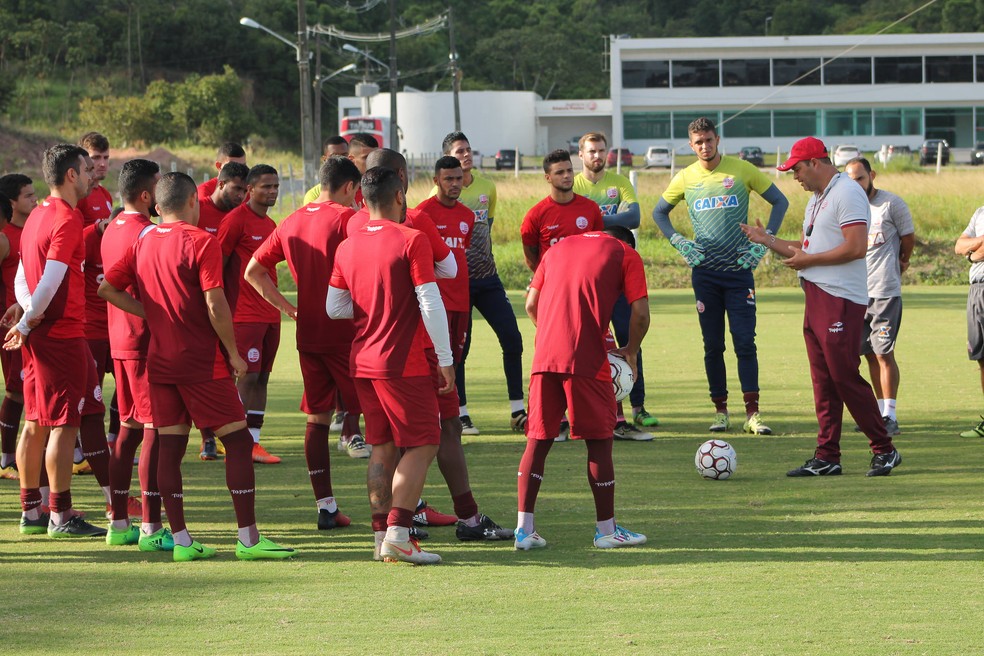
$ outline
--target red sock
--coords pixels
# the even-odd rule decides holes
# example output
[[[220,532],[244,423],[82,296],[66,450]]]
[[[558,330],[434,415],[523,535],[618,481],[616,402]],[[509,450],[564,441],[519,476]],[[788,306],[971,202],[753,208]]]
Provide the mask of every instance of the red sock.
[[[518,477],[518,489],[519,511],[533,513],[536,500],[543,478],[546,458],[554,440],[544,440],[528,439],[526,448],[520,462]]]
[[[412,526],[413,510],[403,508],[399,508],[394,506],[391,509],[387,517],[387,526],[395,526],[409,528]]]
[[[333,496],[331,480],[330,463],[329,426],[315,423],[307,422],[304,440],[304,448],[309,477],[316,500]]]
[[[42,498],[39,488],[21,488],[20,493],[22,512],[28,512],[42,505]]]
[[[23,404],[15,401],[9,398],[4,398],[0,406],[0,451],[4,454],[14,454],[16,450],[16,443],[18,435],[18,430],[23,408]]]
[[[62,492],[58,492],[52,491],[49,496],[49,502],[51,513],[66,513],[72,509],[72,504],[71,491],[67,490]]]
[[[721,413],[728,414],[727,402],[728,398],[726,395],[722,397],[712,397],[711,399],[715,406],[716,412]]]
[[[746,415],[750,415],[759,411],[759,392],[747,392],[743,393]]]
[[[109,469],[109,451],[106,439],[104,420],[102,414],[82,415],[80,429],[80,438],[83,455],[91,468],[99,486],[104,487],[110,486]]]
[[[373,513],[371,516],[371,526],[373,531],[385,531],[387,528],[387,523],[388,515],[385,513]]]
[[[188,435],[167,434],[159,437],[159,453],[158,476],[159,488],[162,501],[167,513],[172,533],[176,533],[186,529],[183,511],[183,486],[180,466],[188,444]]]
[[[158,484],[158,476],[160,439],[155,429],[145,428],[143,432],[143,438],[140,458],[138,466],[138,474],[142,495],[142,522],[156,524],[161,522],[161,496]]]
[[[143,438],[143,429],[122,426],[114,444],[109,466],[109,470],[111,485],[111,499],[113,520],[119,521],[128,519],[128,512],[127,505],[129,500],[133,469],[133,459],[137,449]]]
[[[225,467],[226,471],[226,483],[232,497],[237,523],[240,528],[255,525],[255,478],[252,457],[253,440],[248,430],[244,428],[220,437],[226,449]]]
[[[472,494],[471,490],[468,491],[452,498],[454,510],[457,517],[462,520],[468,519],[474,516],[478,513],[478,506]]]
[[[588,478],[595,501],[596,511],[596,520],[600,521],[614,518],[615,476],[612,454],[613,440],[609,439],[601,440],[585,440],[588,453]]]

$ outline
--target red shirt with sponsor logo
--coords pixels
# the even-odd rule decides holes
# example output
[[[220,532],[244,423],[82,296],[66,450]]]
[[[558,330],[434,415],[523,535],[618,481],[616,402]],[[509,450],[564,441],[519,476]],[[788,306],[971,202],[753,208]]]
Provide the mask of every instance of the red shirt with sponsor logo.
[[[601,210],[595,202],[583,196],[575,194],[573,200],[564,204],[558,203],[548,196],[531,208],[524,218],[521,228],[522,243],[526,246],[538,246],[541,259],[551,247],[564,238],[592,231],[602,231],[604,227]]]
[[[217,235],[219,227],[227,212],[222,210],[215,205],[210,196],[203,199],[199,198],[199,207],[200,211],[198,227],[213,235]]]
[[[83,239],[85,246],[85,259],[84,268],[86,312],[85,317],[85,337],[89,340],[109,340],[107,302],[98,295],[98,288],[104,276],[104,266],[101,251],[101,244],[103,235],[97,228],[97,224],[93,223],[83,228]]]
[[[457,265],[457,275],[452,279],[437,279],[437,281],[447,311],[469,312],[470,308],[469,299],[469,278],[466,251],[471,245],[471,237],[475,217],[474,212],[457,200],[452,208],[445,206],[434,196],[422,202],[416,209],[423,211],[433,220],[436,229],[454,255]]]
[[[386,220],[371,220],[353,233],[337,248],[330,286],[350,291],[353,303],[355,331],[351,355],[351,372],[354,377],[382,379],[431,375],[425,352],[425,345],[420,338],[422,323],[415,287],[434,281],[434,255],[422,231]]]
[[[299,351],[318,353],[332,352],[340,346],[350,346],[354,336],[354,323],[350,320],[332,320],[326,313],[327,281],[332,273],[336,251],[340,243],[345,240],[348,220],[356,210],[330,201],[325,203],[310,203],[285,218],[253,255],[254,259],[269,270],[275,270],[277,263],[285,260],[297,285],[297,315],[296,344]]]
[[[114,359],[146,359],[149,340],[149,333],[145,320],[122,310],[110,304],[108,308],[109,336],[111,355]],[[106,270],[111,269],[144,234],[154,227],[150,218],[138,212],[125,211],[119,214],[107,227],[102,238],[101,251],[103,264]],[[136,299],[140,299],[139,290],[134,284],[125,289]]]
[[[21,257],[29,291],[33,294],[43,273],[46,262],[51,259],[68,265],[68,269],[44,314],[44,318],[34,331],[55,338],[64,339],[84,337],[85,308],[85,283],[83,271],[85,252],[82,217],[79,212],[62,199],[50,196],[32,211],[21,234]]]
[[[77,208],[81,211],[84,221],[84,226],[88,226],[100,220],[106,219],[110,217],[113,209],[113,201],[112,196],[103,185],[97,184],[86,198],[79,201]]]
[[[23,227],[8,223],[1,232],[7,237],[9,245],[8,255],[0,263],[0,273],[5,291],[5,308],[13,304],[16,300],[14,288],[14,281],[18,265],[20,261],[20,246]]]
[[[263,242],[276,229],[276,224],[270,217],[257,214],[248,204],[244,203],[227,214],[220,224],[217,236],[221,245],[223,257],[230,257],[227,266],[231,274],[236,271],[239,291],[235,304],[233,318],[235,323],[280,323],[280,312],[266,301],[249,283],[244,283],[243,278],[246,267],[253,254]],[[271,278],[276,284],[277,280],[276,267],[266,267]]]
[[[402,225],[423,232],[434,255],[434,262],[441,262],[449,255],[451,251],[439,234],[430,215],[418,208],[408,208],[405,221]],[[369,222],[369,211],[364,207],[350,217],[347,228],[347,234],[352,235]]]
[[[562,240],[543,257],[531,283],[532,288],[539,290],[535,347],[531,373],[549,372],[576,375],[606,380],[610,378],[605,335],[608,331],[614,305],[619,295],[624,293],[629,304],[648,296],[642,259],[634,249],[617,239],[601,232],[592,232]]]
[[[210,198],[217,188],[218,178],[214,177],[202,183],[197,186],[197,192],[200,203],[204,202],[206,198]]]
[[[219,339],[210,321],[204,291],[222,287],[222,253],[218,242],[206,232],[183,222],[158,225],[129,247],[121,258],[106,274],[106,278],[116,289],[126,289],[133,285],[137,287],[151,331],[147,359],[147,369],[150,382],[162,384],[186,384],[229,377],[230,373],[221,349]]]

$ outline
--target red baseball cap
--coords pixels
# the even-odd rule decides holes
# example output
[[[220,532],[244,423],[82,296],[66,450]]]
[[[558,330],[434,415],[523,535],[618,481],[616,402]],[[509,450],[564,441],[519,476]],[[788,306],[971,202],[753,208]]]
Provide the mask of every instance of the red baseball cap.
[[[787,171],[793,168],[798,162],[828,157],[828,152],[822,141],[814,137],[806,137],[796,142],[792,147],[789,158],[784,162],[776,167],[779,171]]]

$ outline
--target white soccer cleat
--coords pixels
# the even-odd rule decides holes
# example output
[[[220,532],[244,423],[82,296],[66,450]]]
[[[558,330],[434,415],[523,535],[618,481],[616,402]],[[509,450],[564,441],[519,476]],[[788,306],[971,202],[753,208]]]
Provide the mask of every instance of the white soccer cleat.
[[[609,535],[601,535],[599,531],[596,531],[593,543],[596,548],[606,549],[633,546],[645,544],[647,540],[646,536],[641,534],[630,531],[620,526],[616,526],[614,533]]]
[[[361,435],[355,434],[349,440],[345,449],[351,458],[369,458],[371,454],[371,446],[369,446]]]
[[[515,530],[515,550],[527,550],[546,547],[547,543],[537,532],[527,533],[520,527]]]
[[[419,547],[416,541],[411,539],[405,542],[396,542],[388,540],[383,540],[380,549],[380,554],[384,562],[407,562],[416,565],[422,565],[437,564],[441,562],[441,558],[438,554],[422,551]]]

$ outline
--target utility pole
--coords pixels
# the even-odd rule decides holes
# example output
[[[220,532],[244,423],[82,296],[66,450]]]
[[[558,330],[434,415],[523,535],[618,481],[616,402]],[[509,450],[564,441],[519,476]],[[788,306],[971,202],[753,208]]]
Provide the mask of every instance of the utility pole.
[[[320,32],[316,37],[315,64],[315,75],[313,83],[314,99],[314,143],[318,149],[322,149],[322,85],[321,80],[322,78]]]
[[[300,115],[302,131],[302,152],[304,189],[312,187],[316,177],[315,168],[314,122],[312,114],[312,93],[313,87],[311,79],[309,46],[308,41],[308,28],[306,18],[305,0],[297,0],[298,21],[297,42],[297,54],[300,83]]]
[[[389,0],[390,24],[390,61],[389,65],[390,91],[390,148],[399,152],[398,122],[397,109],[398,76],[397,65],[396,38],[396,0]]]
[[[458,55],[456,51],[454,35],[454,25],[451,5],[449,3],[448,10],[449,41],[450,51],[450,62],[452,77],[453,109],[454,109],[454,128],[456,132],[461,130],[459,97],[460,87],[460,71],[458,67]]]

